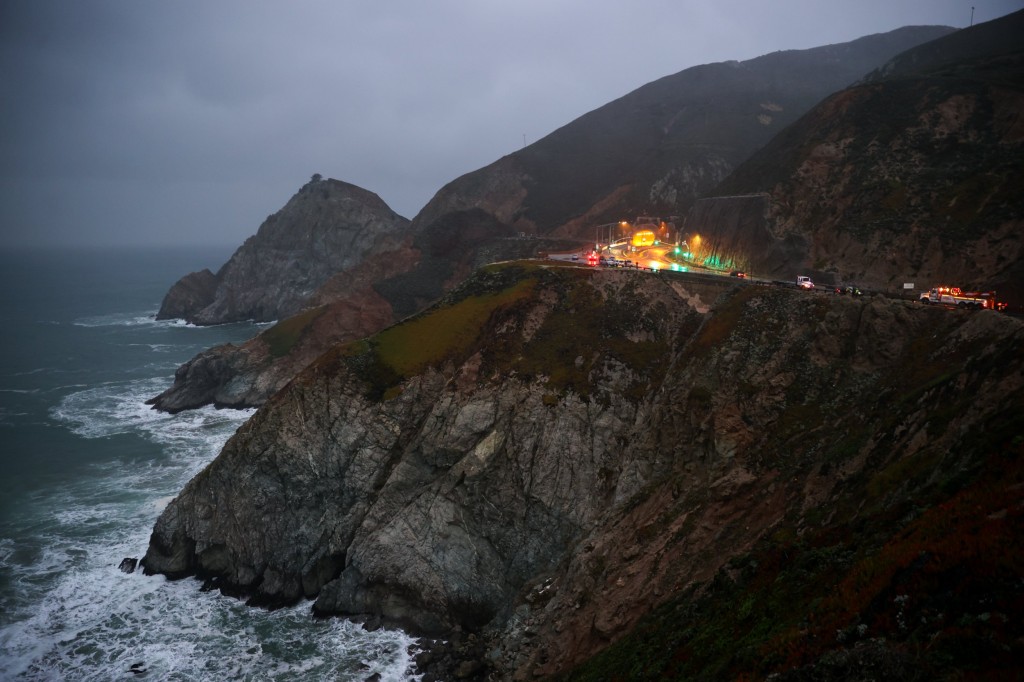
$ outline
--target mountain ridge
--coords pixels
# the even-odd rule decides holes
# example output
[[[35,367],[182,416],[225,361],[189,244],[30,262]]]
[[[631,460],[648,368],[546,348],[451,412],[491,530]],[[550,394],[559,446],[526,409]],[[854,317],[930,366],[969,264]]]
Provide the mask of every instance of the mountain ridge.
[[[413,220],[420,224],[428,223],[448,211],[477,206],[488,208],[498,219],[521,231],[590,238],[575,221],[584,216],[591,225],[641,215],[683,215],[693,200],[710,190],[741,160],[821,98],[863,77],[874,66],[910,46],[951,32],[949,27],[907,27],[841,44],[768,54],[749,60],[700,65],[657,79],[572,121],[534,143],[479,170],[463,175],[442,188]],[[593,180],[575,184],[577,174],[584,173]],[[647,165],[655,175],[636,174]]]
[[[376,320],[382,327],[425,307],[484,262],[533,256],[541,251],[578,249],[593,239],[593,211],[548,228],[562,239],[536,239],[534,219],[522,223],[524,202],[535,202],[527,188],[557,194],[567,178],[578,180],[581,171],[596,165],[586,160],[592,132],[578,123],[598,118],[609,144],[627,151],[632,165],[666,135],[656,130],[650,138],[651,123],[643,112],[651,109],[665,125],[671,120],[675,136],[697,136],[703,116],[691,113],[668,118],[654,93],[680,89],[679,83],[701,80],[711,71],[733,74],[781,61],[800,67],[800,78],[793,74],[772,77],[798,86],[801,98],[787,94],[783,113],[775,103],[764,109],[764,91],[778,92],[779,86],[756,86],[760,72],[745,75],[745,88],[758,87],[760,94],[736,94],[736,80],[727,86],[703,83],[704,90],[730,93],[726,99],[743,101],[743,115],[716,129],[718,137],[731,140],[738,126],[748,128],[756,116],[795,116],[801,109],[788,103],[800,99],[807,108],[837,84],[852,80],[883,58],[906,45],[951,30],[939,27],[901,29],[840,45],[764,56],[751,61],[694,67],[642,87],[562,128],[527,148],[450,182],[413,220],[400,243],[396,234],[390,249],[382,247],[348,275],[363,283],[356,291],[331,285],[328,271],[319,274],[320,291],[310,291],[311,281],[289,294],[296,305],[319,306],[338,298],[334,311],[354,319],[332,321],[333,312],[316,317],[316,324],[287,323],[304,337],[295,354],[281,358],[271,355],[259,337],[241,347],[223,347],[202,353],[177,371],[174,385],[151,402],[161,409],[175,411],[212,403],[223,406],[259,406],[292,375],[331,345],[377,331],[369,323]],[[198,321],[196,315],[170,306],[173,300],[212,311],[212,275],[199,273],[182,279],[160,312]],[[681,192],[679,181],[686,185],[685,196],[696,197],[723,177],[737,159],[702,170],[693,168],[668,186],[658,181],[666,192]],[[616,176],[615,164],[603,158],[600,162],[616,179],[610,183],[619,187],[606,196],[588,180],[569,195],[597,197],[596,212],[616,211],[629,183]],[[526,158],[534,176],[543,159],[556,162],[560,153],[579,171],[544,171],[556,183],[548,187],[525,171],[521,161]],[[264,308],[272,307],[274,286],[253,286],[272,295],[259,297]],[[823,54],[832,60],[820,76],[809,78]],[[242,261],[244,252],[257,251],[258,234],[232,259]],[[642,144],[629,139],[633,128],[647,131]],[[299,192],[307,204],[320,194]],[[255,317],[252,306],[234,316]],[[624,109],[621,116],[609,118],[608,110]],[[755,128],[762,137],[766,126],[756,121]],[[672,212],[681,212],[686,203],[673,204]],[[748,148],[762,138],[756,136],[745,143]],[[561,140],[568,137],[577,140],[567,147]],[[306,212],[329,210],[313,206]],[[302,233],[301,221],[292,227]]]
[[[828,97],[739,166],[714,192],[726,195],[758,194],[764,197],[763,220],[748,219],[742,232],[726,226],[719,237],[733,240],[733,248],[721,247],[722,253],[745,260],[754,271],[790,275],[795,264],[825,283],[851,282],[896,294],[904,282],[916,282],[919,288],[952,283],[971,290],[995,290],[1016,309],[1024,303],[1024,245],[1019,238],[1024,225],[1019,196],[1024,176],[1020,161],[1024,139],[1018,113],[1024,105],[1024,52],[1013,38],[1024,26],[1024,11],[967,34],[953,34],[911,50],[856,85]],[[693,216],[713,236],[717,231],[702,219],[715,201],[709,197]],[[788,241],[792,249],[736,248],[744,240],[780,245]],[[948,44],[961,45],[968,57],[959,57]]]

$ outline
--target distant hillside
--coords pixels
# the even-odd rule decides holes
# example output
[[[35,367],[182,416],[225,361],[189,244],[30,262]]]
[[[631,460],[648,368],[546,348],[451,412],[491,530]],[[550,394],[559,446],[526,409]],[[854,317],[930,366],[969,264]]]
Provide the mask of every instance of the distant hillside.
[[[1024,92],[1024,11],[944,37],[902,54],[857,85],[832,95],[747,160],[714,191],[724,196],[762,193],[766,201],[760,224],[747,220],[743,239],[737,239],[730,211],[702,201],[688,223],[721,240],[723,250],[748,243],[747,252],[729,254],[747,260],[753,270],[789,277],[797,267],[827,279],[857,282],[874,288],[894,290],[909,281],[921,288],[945,282],[973,289],[994,289],[1017,306],[1024,301]]]
[[[425,226],[448,212],[479,208],[519,230],[534,234],[559,234],[591,238],[594,224],[642,215],[681,215],[753,152],[824,97],[852,83],[905,49],[950,33],[947,27],[909,27],[840,44],[811,49],[779,52],[741,62],[725,62],[694,67],[652,82],[579,118],[524,149],[447,184],[413,221]]]
[[[399,248],[410,232],[410,221],[391,210],[376,194],[351,184],[317,175],[291,198],[282,209],[267,218],[256,233],[237,249],[228,262],[214,275],[207,270],[185,276],[171,288],[161,306],[157,319],[181,318],[197,324],[215,324],[246,320],[269,321],[293,315],[307,307],[314,292],[336,273],[356,266],[373,255]]]
[[[949,68],[957,69],[959,64],[965,62],[983,61],[1002,53],[1012,53],[1022,44],[1021,37],[1024,32],[1024,11],[1019,11],[991,21],[979,24],[963,30],[957,31],[907,50],[866,76],[864,82],[875,82],[880,80],[923,75],[934,72],[947,72]],[[969,77],[973,79],[987,79],[984,70],[970,68]],[[997,80],[1002,76],[992,74]]]

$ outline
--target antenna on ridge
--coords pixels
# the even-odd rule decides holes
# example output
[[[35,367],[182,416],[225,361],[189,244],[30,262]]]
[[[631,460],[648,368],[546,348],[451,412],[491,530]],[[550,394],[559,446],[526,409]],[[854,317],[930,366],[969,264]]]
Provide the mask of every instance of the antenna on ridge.
[[[973,24],[973,19],[975,7],[973,5],[971,8],[971,14],[970,25],[972,28]]]

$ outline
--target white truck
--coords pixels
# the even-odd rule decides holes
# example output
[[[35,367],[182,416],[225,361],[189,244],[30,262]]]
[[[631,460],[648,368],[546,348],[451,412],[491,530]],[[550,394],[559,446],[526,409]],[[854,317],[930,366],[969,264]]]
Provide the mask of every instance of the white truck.
[[[919,301],[926,304],[940,304],[965,308],[983,308],[994,309],[996,305],[994,292],[964,292],[958,287],[950,287],[940,286],[933,288],[926,292],[922,292],[919,297]]]
[[[814,284],[810,277],[806,276],[796,276],[796,287],[803,289],[814,289]]]

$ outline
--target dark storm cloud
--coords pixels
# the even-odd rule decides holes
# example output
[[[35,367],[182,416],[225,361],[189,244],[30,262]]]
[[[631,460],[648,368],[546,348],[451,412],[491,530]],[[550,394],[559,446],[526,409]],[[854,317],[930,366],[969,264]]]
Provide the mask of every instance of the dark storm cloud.
[[[0,234],[3,243],[239,243],[316,171],[373,190],[401,214],[412,217],[443,184],[536,140],[573,119],[652,80],[698,64],[844,41],[910,24],[968,25],[970,3],[936,0],[895,2],[823,3],[810,1],[690,3],[676,0],[500,1],[496,0],[248,2],[8,0],[0,5]],[[975,0],[977,22],[1020,9],[1022,2]]]

